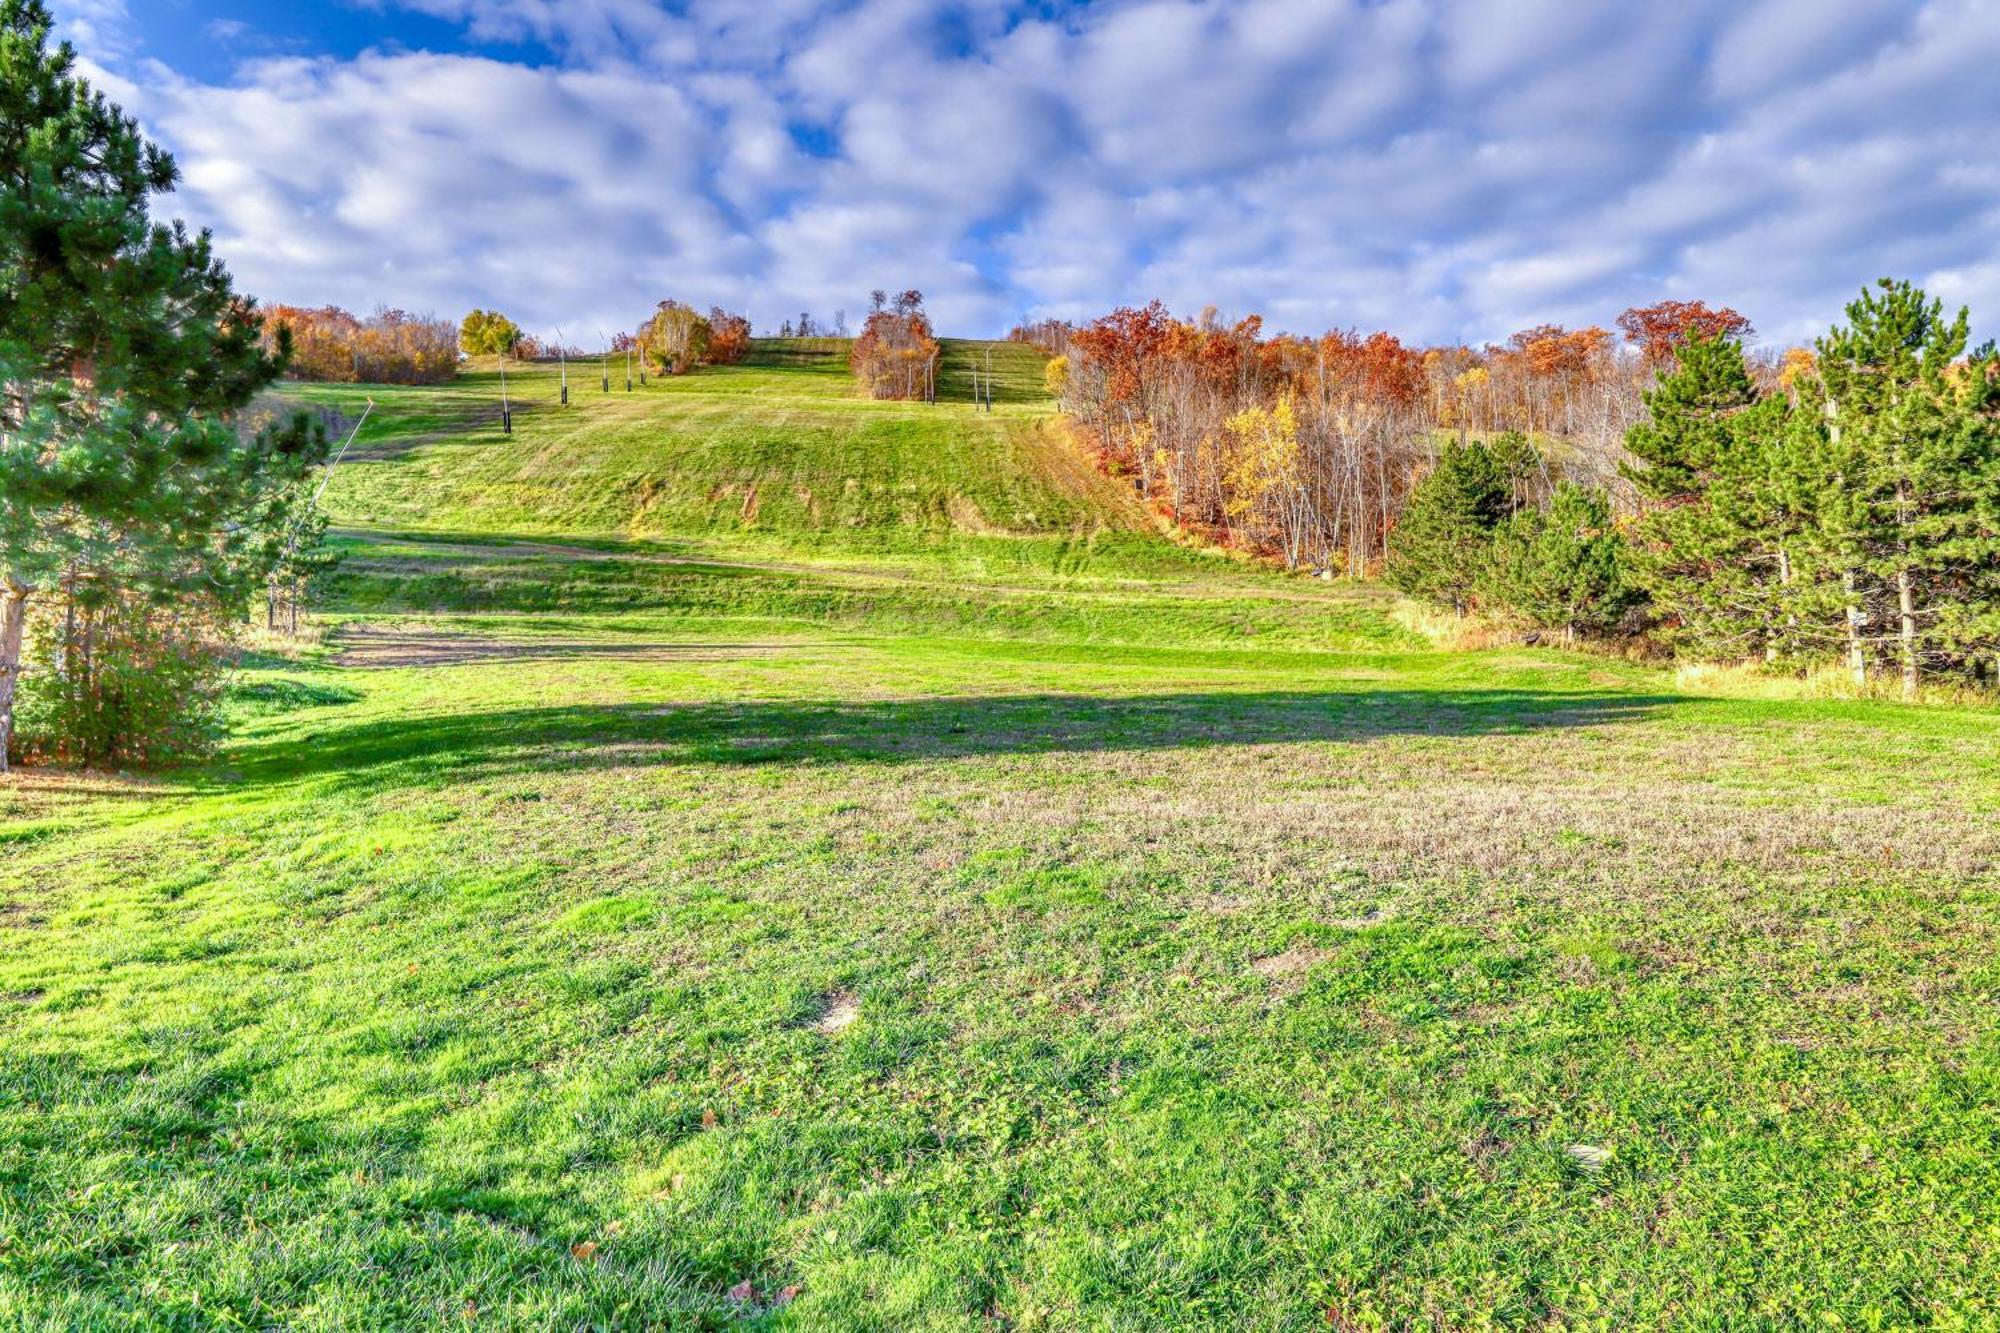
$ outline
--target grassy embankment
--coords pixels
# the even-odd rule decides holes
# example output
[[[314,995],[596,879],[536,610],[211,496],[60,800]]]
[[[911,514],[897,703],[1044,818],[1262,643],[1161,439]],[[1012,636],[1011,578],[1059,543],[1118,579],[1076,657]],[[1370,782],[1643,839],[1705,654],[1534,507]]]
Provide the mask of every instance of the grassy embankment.
[[[254,659],[236,694],[237,739],[213,767],[149,779],[26,775],[0,789],[0,1324],[25,1327],[771,1326],[808,1328],[1989,1327],[2000,1320],[1999,754],[1990,712],[1681,695],[1661,673],[1545,651],[1436,652],[1395,626],[1380,593],[1279,577],[1171,544],[1054,434],[1033,354],[1010,347],[998,413],[855,399],[835,347],[761,347],[758,364],[604,396],[585,367],[563,412],[549,370],[509,378],[526,405],[503,438],[489,370],[442,390],[391,390],[333,490],[350,559],[320,647]],[[358,392],[300,392],[351,411]]]

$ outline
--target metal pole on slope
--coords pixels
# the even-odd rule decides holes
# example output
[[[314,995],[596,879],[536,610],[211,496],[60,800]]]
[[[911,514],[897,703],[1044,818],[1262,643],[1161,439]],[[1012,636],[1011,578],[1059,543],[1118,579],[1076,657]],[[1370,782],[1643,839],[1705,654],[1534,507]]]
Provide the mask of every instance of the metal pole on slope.
[[[610,380],[608,368],[609,340],[600,328],[600,337],[602,349],[600,360],[600,364],[602,380],[602,392],[606,394],[610,393]]]
[[[506,367],[507,357],[504,351],[500,355],[500,370],[502,405],[502,420],[503,434],[512,435],[511,414],[511,408],[507,390],[506,375]]]
[[[566,352],[565,348],[566,336],[560,326],[556,326],[558,337],[559,362],[561,367],[561,386],[560,401],[563,406],[568,406],[570,400],[566,369]]]
[[[370,415],[375,405],[372,398],[367,400],[367,405],[362,415],[350,432],[346,440],[334,457],[327,465],[325,474],[319,486],[314,493],[311,508],[316,509],[325,490],[331,479],[334,470],[343,459]]]
[[[356,422],[338,451],[326,465],[325,472],[306,509],[307,514],[316,512],[334,471],[345,456],[372,413],[375,404],[370,397],[362,415]],[[269,577],[267,597],[267,627],[276,630],[278,577],[275,569]],[[287,598],[289,625],[288,633],[297,637],[298,593],[304,582],[294,577],[291,596]],[[298,540],[295,532],[286,539],[285,558],[289,561],[297,552]]]

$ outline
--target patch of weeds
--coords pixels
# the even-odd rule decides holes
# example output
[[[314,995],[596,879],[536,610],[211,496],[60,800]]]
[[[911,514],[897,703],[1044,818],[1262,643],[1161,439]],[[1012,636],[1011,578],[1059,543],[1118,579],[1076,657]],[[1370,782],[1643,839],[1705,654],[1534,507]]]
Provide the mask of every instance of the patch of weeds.
[[[246,719],[273,717],[306,710],[356,703],[364,698],[360,692],[346,687],[285,677],[235,681],[227,689],[226,700],[231,711]]]

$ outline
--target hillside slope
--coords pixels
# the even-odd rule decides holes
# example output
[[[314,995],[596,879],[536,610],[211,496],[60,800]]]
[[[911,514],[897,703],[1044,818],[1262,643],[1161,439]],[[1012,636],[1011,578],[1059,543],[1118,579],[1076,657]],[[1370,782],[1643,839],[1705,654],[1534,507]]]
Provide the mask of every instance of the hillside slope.
[[[1083,465],[1061,437],[1040,384],[1040,356],[1024,346],[948,344],[940,404],[874,402],[859,395],[838,340],[762,340],[748,363],[626,387],[623,361],[613,364],[608,394],[597,361],[569,367],[570,406],[560,405],[561,370],[552,364],[513,365],[505,376],[516,428],[510,437],[500,431],[501,370],[484,362],[444,389],[372,389],[378,405],[358,456],[344,466],[330,494],[341,522],[395,529],[662,540],[693,538],[753,549],[884,551],[947,546],[971,537],[1052,538],[1146,532],[1147,517],[1115,484]],[[981,412],[970,403],[969,366],[997,356],[995,411]],[[358,390],[319,386],[296,396],[355,414]]]
[[[327,493],[349,559],[329,610],[338,615],[579,612],[678,617],[728,615],[777,622],[1133,642],[1230,643],[1253,637],[1308,647],[1415,646],[1390,620],[1382,593],[1293,579],[1176,541],[1123,484],[1104,475],[1067,435],[1043,386],[1044,356],[1023,343],[945,342],[936,404],[868,400],[847,370],[848,342],[835,339],[761,339],[745,364],[627,386],[623,359],[611,362],[608,392],[599,362],[505,367],[513,433],[501,429],[502,366],[483,362],[446,387],[292,386],[281,403],[320,407],[338,429],[377,405]],[[975,377],[993,380],[992,411],[974,402]]]

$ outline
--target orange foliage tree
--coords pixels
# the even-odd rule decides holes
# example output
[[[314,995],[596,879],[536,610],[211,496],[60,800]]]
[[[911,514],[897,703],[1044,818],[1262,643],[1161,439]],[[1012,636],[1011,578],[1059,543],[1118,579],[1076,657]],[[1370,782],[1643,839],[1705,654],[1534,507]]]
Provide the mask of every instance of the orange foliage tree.
[[[881,399],[927,398],[934,392],[936,360],[940,349],[923,308],[922,293],[913,289],[903,292],[890,302],[877,292],[873,308],[850,354],[850,367],[873,397]]]
[[[267,308],[263,336],[267,347],[276,347],[280,327],[290,329],[294,352],[287,374],[290,378],[317,382],[424,384],[442,383],[455,377],[459,362],[459,328],[451,322],[384,308],[363,320],[336,306],[313,309],[279,305]]]
[[[711,329],[707,359],[710,364],[735,364],[740,362],[750,349],[752,334],[750,321],[746,317],[728,312],[719,307],[712,307],[708,319]]]
[[[1378,565],[1414,485],[1435,465],[1445,432],[1490,438],[1509,431],[1563,447],[1539,452],[1562,459],[1560,470],[1545,462],[1522,482],[1521,503],[1536,502],[1564,478],[1625,495],[1623,435],[1641,415],[1654,367],[1618,354],[1615,335],[1601,327],[1536,326],[1491,347],[1417,347],[1385,332],[1334,331],[1316,338],[1266,335],[1258,317],[1227,323],[1211,311],[1183,320],[1156,302],[1113,312],[1082,327],[1061,329],[1062,356],[1052,382],[1065,409],[1105,465],[1176,522],[1211,539],[1274,556],[1288,565],[1363,574]],[[1053,330],[1025,324],[1016,336],[1041,344]]]
[[[1678,348],[1691,337],[1710,339],[1721,337],[1742,341],[1755,334],[1754,326],[1748,318],[1728,307],[1712,308],[1702,301],[1663,300],[1652,305],[1632,307],[1618,317],[1617,324],[1629,342],[1639,349],[1648,366],[1657,368],[1672,360]]]

